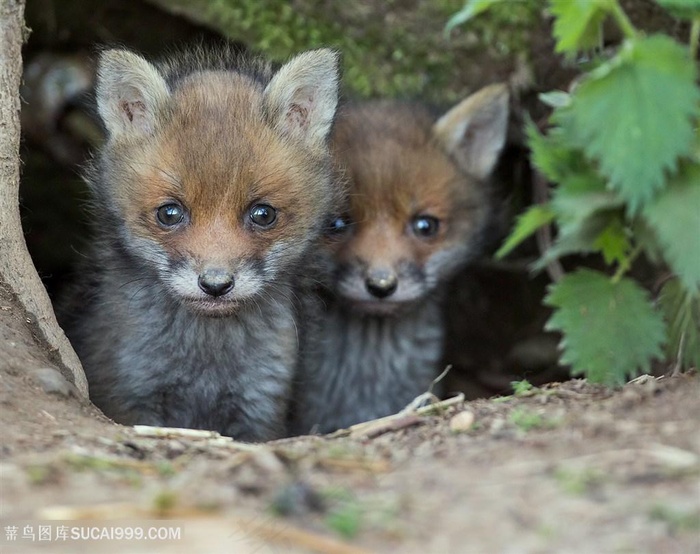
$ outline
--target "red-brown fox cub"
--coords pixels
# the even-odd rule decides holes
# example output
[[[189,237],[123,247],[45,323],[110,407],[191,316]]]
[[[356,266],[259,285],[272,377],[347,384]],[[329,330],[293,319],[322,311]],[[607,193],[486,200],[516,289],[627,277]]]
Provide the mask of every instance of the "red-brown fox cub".
[[[307,331],[303,289],[306,278],[318,279],[312,260],[339,189],[331,179],[332,167],[328,139],[337,104],[337,54],[327,49],[302,53],[274,72],[263,62],[246,60],[228,52],[187,52],[155,65],[135,53],[120,49],[103,51],[98,64],[97,106],[109,138],[87,175],[93,194],[92,214],[96,237],[73,298],[64,309],[64,322],[87,372],[92,400],[109,416],[122,423],[213,429],[242,440],[263,440],[283,436],[292,380]]]
[[[457,270],[478,255],[484,231],[492,212],[489,177],[503,147],[507,129],[509,96],[505,86],[492,85],[472,95],[437,119],[422,105],[378,102],[347,106],[339,111],[333,138],[335,156],[349,180],[349,211],[347,219],[335,222],[340,237],[335,246],[335,270],[332,299],[328,303],[320,370],[311,366],[299,378],[299,414],[294,428],[300,433],[315,429],[325,432],[399,411],[427,389],[439,372],[444,332],[440,303],[444,285]]]

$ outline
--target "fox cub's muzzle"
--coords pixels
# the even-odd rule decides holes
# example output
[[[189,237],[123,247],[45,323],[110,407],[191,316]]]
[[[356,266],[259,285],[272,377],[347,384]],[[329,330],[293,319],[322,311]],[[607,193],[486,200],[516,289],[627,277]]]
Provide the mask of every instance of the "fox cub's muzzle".
[[[368,292],[373,296],[380,299],[386,298],[392,295],[396,290],[398,286],[398,277],[393,271],[382,268],[381,269],[371,270],[366,273],[365,285]]]
[[[219,297],[224,295],[231,291],[234,287],[234,276],[226,270],[219,268],[206,269],[199,275],[198,284],[201,290],[212,297]]]

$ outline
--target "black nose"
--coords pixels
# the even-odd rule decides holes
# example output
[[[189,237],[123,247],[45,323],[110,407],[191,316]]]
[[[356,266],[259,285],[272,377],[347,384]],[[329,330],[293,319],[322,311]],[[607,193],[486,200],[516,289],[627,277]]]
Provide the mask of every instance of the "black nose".
[[[198,284],[200,289],[210,296],[217,297],[224,295],[234,288],[234,280],[233,275],[222,269],[206,269],[199,275]]]
[[[398,284],[398,279],[394,273],[386,270],[382,270],[380,271],[372,272],[366,277],[365,284],[369,293],[378,298],[385,298],[391,295],[396,291]]]

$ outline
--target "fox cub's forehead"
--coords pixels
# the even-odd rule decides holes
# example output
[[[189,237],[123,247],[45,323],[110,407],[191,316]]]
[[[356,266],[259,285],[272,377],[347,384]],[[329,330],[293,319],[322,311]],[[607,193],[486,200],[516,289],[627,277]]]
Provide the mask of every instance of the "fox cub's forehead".
[[[243,75],[227,72],[206,71],[193,74],[184,79],[173,93],[171,114],[167,132],[179,133],[192,139],[199,135],[201,139],[218,136],[219,140],[224,140],[233,133],[253,133],[264,125],[262,109],[262,88],[258,83]]]
[[[158,137],[157,156],[162,159],[167,167],[183,184],[197,187],[206,182],[208,188],[215,188],[219,185],[228,187],[231,183],[241,180],[252,182],[265,165],[269,172],[279,173],[288,164],[284,162],[289,156],[288,147],[265,121],[262,105],[262,92],[259,84],[241,75],[222,72],[205,72],[188,76],[173,93],[170,117]]]
[[[356,217],[365,218],[377,214],[390,212],[402,218],[412,215],[417,211],[429,209],[446,210],[464,177],[451,159],[434,141],[431,133],[434,117],[420,106],[375,102],[348,110],[339,117],[335,130],[334,143],[336,157],[349,179],[351,210]]]
[[[361,155],[348,161],[347,170],[351,185],[350,201],[352,214],[363,220],[381,214],[389,213],[403,220],[420,212],[428,212],[445,217],[453,210],[459,198],[470,193],[469,183],[465,182],[465,177],[443,152],[429,144],[416,148],[388,141],[380,145],[369,146]]]

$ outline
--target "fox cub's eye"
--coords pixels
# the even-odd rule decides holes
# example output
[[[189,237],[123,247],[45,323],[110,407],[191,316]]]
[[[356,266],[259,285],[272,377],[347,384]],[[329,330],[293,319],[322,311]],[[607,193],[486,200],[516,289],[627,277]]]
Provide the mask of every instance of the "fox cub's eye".
[[[269,227],[276,221],[277,213],[273,207],[265,204],[256,204],[250,209],[249,216],[252,222],[261,227]]]
[[[350,230],[351,222],[349,216],[342,215],[331,219],[327,226],[327,233],[331,235],[340,235],[345,233]]]
[[[420,215],[413,218],[411,225],[412,232],[417,236],[423,238],[427,238],[435,236],[437,234],[439,227],[439,220],[432,216],[424,215]]]
[[[168,203],[159,207],[156,212],[156,218],[161,225],[167,227],[172,227],[182,222],[185,216],[183,207],[175,203]]]

